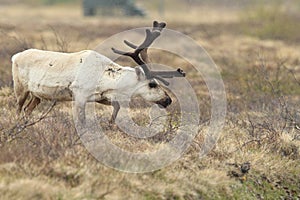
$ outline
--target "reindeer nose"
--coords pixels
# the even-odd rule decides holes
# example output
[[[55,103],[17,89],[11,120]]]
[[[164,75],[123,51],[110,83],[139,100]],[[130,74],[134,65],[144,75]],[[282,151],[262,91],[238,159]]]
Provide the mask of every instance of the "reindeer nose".
[[[167,97],[165,101],[165,102],[167,106],[171,104],[172,103],[172,99],[169,97]]]
[[[161,100],[156,102],[159,106],[165,108],[171,104],[172,103],[172,99],[169,97],[167,97]]]

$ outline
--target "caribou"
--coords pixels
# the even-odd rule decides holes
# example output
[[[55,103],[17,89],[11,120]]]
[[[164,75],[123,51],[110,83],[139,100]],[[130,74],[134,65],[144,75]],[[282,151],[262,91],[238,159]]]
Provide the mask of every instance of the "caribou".
[[[57,52],[34,49],[29,49],[12,56],[12,72],[14,84],[14,90],[17,101],[17,109],[18,113],[24,112],[25,116],[30,114],[42,100],[65,101],[73,101],[75,106],[74,111],[74,119],[85,124],[85,108],[87,102],[96,102],[101,104],[113,106],[113,112],[111,116],[110,123],[114,122],[117,116],[120,106],[118,99],[122,94],[127,94],[132,92],[134,96],[140,96],[146,101],[155,103],[164,108],[170,105],[172,101],[165,88],[160,82],[167,86],[169,84],[164,78],[180,77],[184,77],[185,73],[180,69],[172,71],[153,71],[148,67],[149,61],[147,50],[165,27],[167,23],[154,21],[152,30],[146,28],[146,35],[144,40],[138,47],[125,39],[124,43],[133,49],[133,52],[127,52],[111,48],[114,53],[130,57],[139,65],[136,67],[123,67],[95,51],[91,50],[85,50],[74,53],[69,53]]]

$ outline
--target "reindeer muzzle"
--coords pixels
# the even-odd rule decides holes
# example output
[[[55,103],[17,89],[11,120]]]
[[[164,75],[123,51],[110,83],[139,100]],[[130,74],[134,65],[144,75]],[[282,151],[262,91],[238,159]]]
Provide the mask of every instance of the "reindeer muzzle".
[[[154,102],[160,106],[158,107],[165,108],[171,104],[172,103],[172,99],[169,97],[167,97],[159,101]]]

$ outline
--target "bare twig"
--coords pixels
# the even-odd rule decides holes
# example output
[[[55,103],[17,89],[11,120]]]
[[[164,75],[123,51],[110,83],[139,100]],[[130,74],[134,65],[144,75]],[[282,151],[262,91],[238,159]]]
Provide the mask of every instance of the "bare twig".
[[[259,144],[261,143],[261,139],[254,139],[250,140],[246,142],[245,142],[240,146],[238,147],[234,150],[228,153],[231,154],[237,152],[239,150],[240,150],[248,145],[252,143],[256,143],[255,142]]]
[[[66,38],[67,37],[63,37],[53,26],[49,26],[53,33],[54,34],[57,46],[59,49],[59,51],[63,52],[67,52],[69,48],[69,43]]]
[[[46,112],[45,112],[37,119],[35,121],[29,122],[29,120],[24,120],[26,121],[22,124],[19,123],[25,118],[24,116],[20,118],[16,124],[11,128],[9,129],[8,134],[8,135],[12,137],[10,141],[14,140],[18,134],[22,132],[25,129],[36,124],[37,123],[46,118],[46,117],[53,108],[57,102],[54,100]]]
[[[291,69],[290,69],[284,65],[282,66],[290,73],[297,84],[300,85],[300,80],[298,80],[296,76],[294,71]]]

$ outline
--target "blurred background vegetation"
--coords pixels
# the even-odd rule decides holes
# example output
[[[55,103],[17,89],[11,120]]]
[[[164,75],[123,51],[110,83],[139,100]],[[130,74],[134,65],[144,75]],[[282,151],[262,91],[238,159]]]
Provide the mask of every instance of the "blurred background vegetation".
[[[296,0],[156,0],[152,1],[140,0],[135,0],[134,2],[146,10],[149,16],[154,12],[158,12],[162,16],[166,15],[167,13],[182,12],[188,13],[191,8],[195,6],[206,6],[231,9],[240,12],[241,30],[246,34],[263,39],[275,39],[288,40],[292,42],[300,40],[300,22],[299,24],[300,16],[299,12],[300,8],[300,1]],[[82,0],[0,0],[0,5],[11,4],[27,4],[33,6],[53,6],[57,5],[72,6],[82,6]]]

